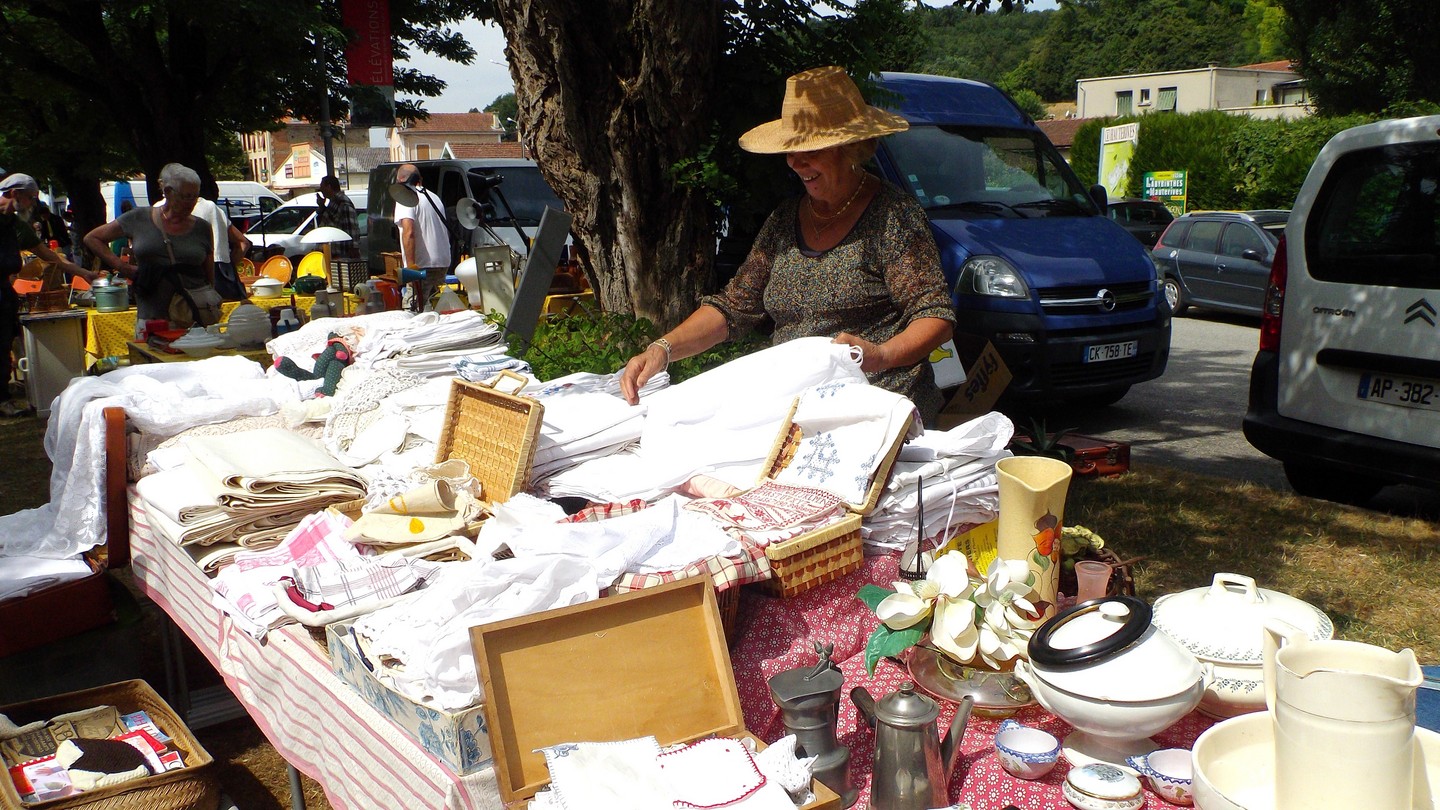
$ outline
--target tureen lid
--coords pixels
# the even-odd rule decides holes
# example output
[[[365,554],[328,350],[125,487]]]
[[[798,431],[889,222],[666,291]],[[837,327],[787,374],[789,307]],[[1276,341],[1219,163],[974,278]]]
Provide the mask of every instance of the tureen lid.
[[[1067,775],[1067,781],[1072,787],[1093,798],[1111,801],[1121,801],[1137,796],[1141,790],[1141,785],[1136,777],[1113,765],[1102,763],[1091,763],[1071,769]]]
[[[1198,660],[1168,636],[1157,631],[1151,621],[1151,607],[1132,596],[1111,596],[1083,602],[1057,614],[1036,630],[1027,647],[1032,669],[1040,679],[1055,687],[1080,696],[1116,702],[1150,701],[1173,696],[1194,686],[1203,677]]]
[[[1262,666],[1263,623],[1268,619],[1275,618],[1293,625],[1314,641],[1333,638],[1334,627],[1327,615],[1309,603],[1280,592],[1256,587],[1254,578],[1234,573],[1215,573],[1211,586],[1195,588],[1161,597],[1154,604],[1154,624],[1200,659],[1229,664]]]
[[[184,335],[170,342],[171,347],[183,348],[187,347],[196,348],[217,347],[223,344],[223,340],[217,336],[209,333],[205,328],[196,326],[189,329]]]

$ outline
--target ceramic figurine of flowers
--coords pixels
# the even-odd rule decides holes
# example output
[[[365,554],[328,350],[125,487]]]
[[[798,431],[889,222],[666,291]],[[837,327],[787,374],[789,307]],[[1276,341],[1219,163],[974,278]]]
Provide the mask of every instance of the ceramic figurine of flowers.
[[[997,668],[1024,653],[1031,635],[1041,622],[1040,614],[1032,600],[1033,590],[1027,582],[1029,567],[1024,561],[995,559],[982,579],[971,579],[968,558],[957,550],[934,559],[922,580],[893,582],[893,591],[874,585],[863,586],[856,596],[874,611],[881,623],[867,640],[866,665],[870,675],[881,657],[895,656],[921,641],[928,632],[933,646],[958,663]]]

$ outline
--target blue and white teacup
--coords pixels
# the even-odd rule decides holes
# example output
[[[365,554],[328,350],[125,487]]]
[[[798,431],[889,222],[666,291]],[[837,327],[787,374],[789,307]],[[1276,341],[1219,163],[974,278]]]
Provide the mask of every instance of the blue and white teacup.
[[[1008,773],[1018,778],[1030,780],[1041,778],[1055,768],[1060,752],[1060,742],[1052,735],[1039,729],[1026,726],[1012,719],[1006,719],[1000,726],[996,735],[994,745],[1001,766]]]
[[[1190,806],[1194,802],[1192,786],[1193,770],[1192,753],[1189,749],[1170,748],[1157,750],[1145,755],[1128,756],[1126,762],[1148,780],[1152,790],[1168,803],[1180,806]]]

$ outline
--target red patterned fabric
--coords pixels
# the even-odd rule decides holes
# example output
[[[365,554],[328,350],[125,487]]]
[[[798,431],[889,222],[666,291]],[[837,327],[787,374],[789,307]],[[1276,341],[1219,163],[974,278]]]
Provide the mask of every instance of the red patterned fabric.
[[[790,599],[773,598],[743,590],[739,617],[740,643],[730,652],[747,728],[768,743],[786,734],[780,715],[769,693],[767,679],[781,671],[814,664],[813,642],[834,643],[833,659],[845,676],[839,715],[839,741],[851,750],[850,770],[852,781],[862,792],[856,807],[867,806],[874,733],[858,719],[858,712],[848,696],[851,689],[862,685],[878,700],[910,677],[902,668],[882,659],[873,678],[864,673],[864,645],[878,620],[853,594],[866,583],[888,587],[896,578],[897,556],[868,558],[859,571]],[[998,810],[1010,804],[1029,810],[1071,810],[1060,789],[1069,766],[1064,760],[1043,779],[1025,782],[1002,771],[992,746],[1001,718],[972,717],[961,745],[961,758],[950,786],[950,799],[969,803],[974,810]],[[1214,722],[1195,711],[1154,738],[1163,747],[1190,747],[1201,732]],[[1072,729],[1037,705],[1020,711],[1016,720],[1045,730],[1062,740]],[[941,700],[940,730],[945,731],[954,716],[956,704]],[[1146,808],[1170,808],[1146,787]]]

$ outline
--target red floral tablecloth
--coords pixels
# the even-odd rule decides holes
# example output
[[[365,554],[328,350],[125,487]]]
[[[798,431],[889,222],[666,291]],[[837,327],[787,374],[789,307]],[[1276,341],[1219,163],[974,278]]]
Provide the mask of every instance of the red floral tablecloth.
[[[863,686],[877,699],[894,691],[910,676],[893,662],[881,660],[872,678],[864,672],[864,644],[878,620],[853,594],[865,583],[888,587],[896,577],[896,556],[867,558],[860,571],[787,600],[744,591],[738,617],[740,642],[730,651],[747,728],[769,743],[786,734],[780,714],[770,695],[766,681],[775,673],[814,663],[813,642],[834,644],[833,658],[845,677],[840,709],[839,740],[851,750],[850,771],[852,783],[862,791],[855,808],[867,806],[874,733],[864,725],[848,695],[854,686]],[[1034,781],[1019,780],[1002,771],[993,749],[993,739],[1001,719],[972,716],[961,745],[961,757],[950,785],[950,799],[969,803],[973,810],[999,810],[1011,804],[1026,810],[1070,810],[1060,789],[1069,766],[1064,760],[1044,778]],[[1196,711],[1153,738],[1163,747],[1190,747],[1198,735],[1213,722]],[[1019,711],[1017,721],[1044,729],[1062,740],[1072,729],[1037,705]],[[948,728],[956,709],[955,704],[941,700],[941,732]],[[1147,784],[1145,808],[1172,808],[1149,790]]]

